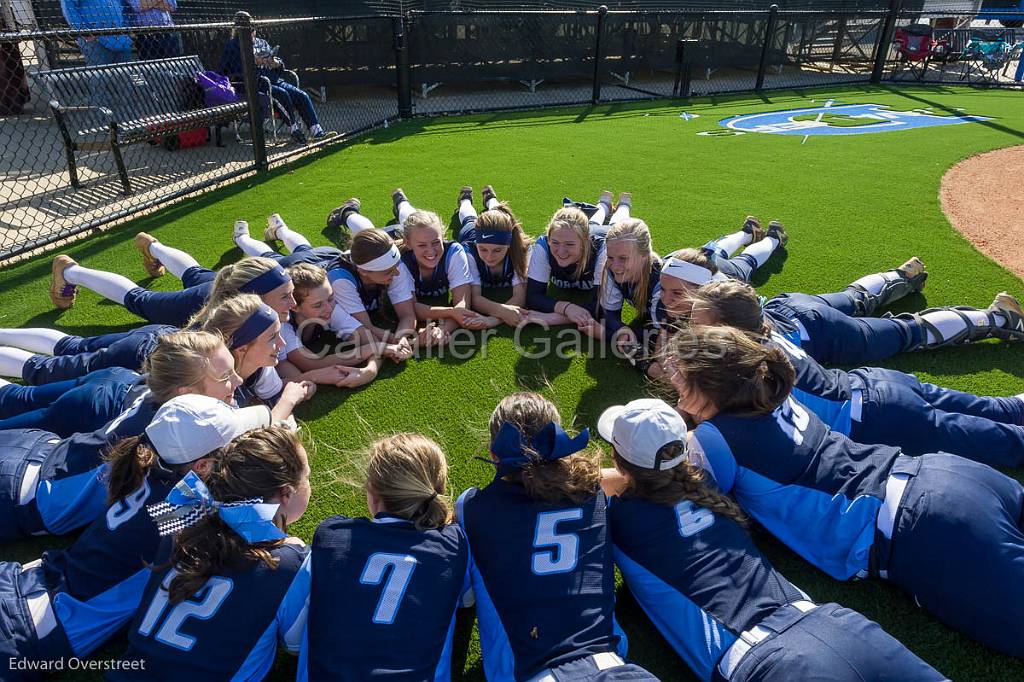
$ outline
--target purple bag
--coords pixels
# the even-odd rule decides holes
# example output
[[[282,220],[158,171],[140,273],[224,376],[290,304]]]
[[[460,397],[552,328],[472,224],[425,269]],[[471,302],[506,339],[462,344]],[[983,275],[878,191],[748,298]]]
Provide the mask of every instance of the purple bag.
[[[203,89],[205,105],[211,107],[235,103],[240,99],[227,77],[216,72],[207,70],[207,71],[195,73],[195,81]]]

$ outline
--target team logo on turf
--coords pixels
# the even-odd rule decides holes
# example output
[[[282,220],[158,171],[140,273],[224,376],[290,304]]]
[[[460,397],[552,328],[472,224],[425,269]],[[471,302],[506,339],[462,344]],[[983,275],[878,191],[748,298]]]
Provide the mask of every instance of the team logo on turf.
[[[730,131],[804,136],[815,135],[851,135],[897,131],[927,127],[955,125],[989,120],[988,117],[964,115],[937,115],[928,108],[908,111],[894,111],[884,105],[862,104],[831,106],[827,104],[820,107],[787,110],[731,117],[720,121],[720,125]]]

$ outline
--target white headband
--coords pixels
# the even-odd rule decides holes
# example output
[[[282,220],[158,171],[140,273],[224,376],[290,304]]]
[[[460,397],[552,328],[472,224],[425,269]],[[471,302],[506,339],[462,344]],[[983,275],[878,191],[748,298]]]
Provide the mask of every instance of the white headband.
[[[392,243],[390,250],[380,256],[373,259],[364,264],[356,264],[358,268],[375,272],[384,272],[390,270],[398,264],[401,259],[401,254],[398,248]]]
[[[661,274],[670,276],[690,283],[698,286],[702,286],[713,280],[713,274],[709,269],[684,260],[673,257],[669,257],[664,262],[662,266]]]

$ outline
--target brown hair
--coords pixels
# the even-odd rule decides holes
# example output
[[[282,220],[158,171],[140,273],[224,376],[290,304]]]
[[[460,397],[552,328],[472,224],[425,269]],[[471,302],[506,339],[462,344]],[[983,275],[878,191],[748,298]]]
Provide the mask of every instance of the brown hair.
[[[272,498],[288,488],[299,488],[306,474],[305,464],[300,454],[301,444],[296,434],[282,427],[266,427],[243,434],[213,455],[213,466],[204,480],[213,498],[222,502],[237,502],[258,497],[265,499]],[[278,564],[270,550],[284,542],[280,540],[250,544],[226,525],[215,512],[178,533],[169,563],[178,570],[168,589],[170,604],[177,604],[193,596],[214,575],[245,564],[261,563],[273,569]]]
[[[239,294],[224,301],[209,310],[205,320],[202,325],[202,330],[217,334],[223,338],[225,344],[230,348],[232,338],[245,321],[257,311],[264,303],[260,297],[254,294]]]
[[[201,326],[205,321],[211,310],[224,301],[238,294],[241,288],[259,276],[278,266],[277,261],[264,257],[246,257],[232,264],[226,265],[219,270],[216,277],[210,294],[205,304],[191,319],[188,326]]]
[[[307,296],[309,291],[322,285],[327,282],[327,272],[322,268],[310,263],[296,263],[287,268],[289,274],[292,280],[294,287],[293,295],[297,304],[301,304]]]
[[[737,504],[730,498],[719,492],[702,468],[685,461],[668,470],[657,470],[641,468],[623,459],[617,452],[613,452],[614,465],[627,476],[627,482],[620,496],[640,498],[659,505],[673,506],[686,499],[697,505],[727,517],[745,526],[748,520]],[[665,445],[664,460],[672,459],[682,454],[683,446],[677,442]]]
[[[576,207],[563,207],[554,213],[546,229],[546,237],[550,240],[553,233],[557,230],[566,228],[574,230],[581,242],[581,255],[574,272],[574,278],[579,279],[583,274],[590,259],[592,246],[589,228],[589,221],[585,213]]]
[[[595,495],[599,485],[601,476],[597,453],[583,451],[554,461],[544,461],[535,456],[514,476],[508,477],[523,485],[527,493],[531,498],[545,502],[558,502],[567,499],[575,503],[584,502]],[[539,394],[531,392],[517,392],[501,400],[492,414],[489,424],[491,439],[495,438],[502,425],[511,422],[528,440],[536,435],[539,431],[550,423],[561,424],[561,418],[554,404]]]
[[[690,248],[685,248],[673,252],[667,255],[666,258],[674,258],[706,268],[713,274],[717,273],[718,269],[713,257],[709,253],[702,249]]]
[[[142,485],[150,468],[158,464],[158,456],[155,450],[139,437],[128,437],[117,442],[103,457],[109,466],[107,476],[107,504],[109,505],[130,495]]]
[[[452,521],[452,511],[450,501],[445,495],[447,479],[447,464],[444,453],[437,443],[423,435],[411,433],[401,433],[377,440],[370,445],[366,485],[387,512],[415,523],[416,528],[420,530],[441,528]]]
[[[771,326],[764,318],[759,297],[753,287],[737,280],[729,279],[710,282],[702,286],[689,295],[689,299],[694,305],[698,304],[711,318],[708,323],[732,326],[746,332],[763,335],[770,334]]]
[[[476,229],[481,230],[512,232],[512,239],[509,250],[509,254],[514,272],[525,280],[527,275],[527,268],[528,250],[530,242],[518,220],[506,202],[502,202],[494,208],[487,210],[480,214],[476,221]]]
[[[143,371],[146,375],[146,384],[156,402],[163,403],[178,395],[180,389],[198,386],[208,374],[211,355],[224,344],[219,335],[201,331],[180,331],[159,336],[154,349],[144,362]]]
[[[618,240],[630,242],[634,245],[635,252],[640,256],[642,262],[635,290],[635,305],[640,306],[637,311],[642,317],[647,311],[643,309],[647,300],[647,296],[651,286],[650,279],[652,263],[661,261],[653,251],[650,230],[644,221],[634,218],[629,218],[617,223],[609,228],[605,238],[605,243]],[[606,261],[602,274],[601,290],[607,285],[607,279],[610,275],[610,269]]]
[[[735,328],[726,326],[714,327],[694,326],[681,330],[669,339],[668,356],[675,361],[687,384],[694,387],[720,411],[757,416],[768,414],[784,402],[789,395],[795,382],[795,372],[784,352],[779,348],[765,345],[760,337],[753,337]]]
[[[387,253],[395,243],[391,237],[384,230],[377,228],[362,230],[353,236],[351,245],[350,256],[352,263],[358,266],[369,262]]]

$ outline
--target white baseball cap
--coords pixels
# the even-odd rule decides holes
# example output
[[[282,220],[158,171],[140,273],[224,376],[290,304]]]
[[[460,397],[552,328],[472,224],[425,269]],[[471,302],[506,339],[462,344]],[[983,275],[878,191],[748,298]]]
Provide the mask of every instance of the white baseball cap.
[[[254,429],[271,425],[271,414],[269,408],[262,406],[236,408],[212,397],[196,394],[188,394],[174,397],[160,407],[146,430],[146,436],[162,460],[169,464],[182,464],[197,460],[226,445],[239,435]]]
[[[675,467],[686,458],[685,447],[679,455],[669,460],[661,460],[658,455],[661,448],[670,443],[680,442],[685,446],[688,429],[681,415],[664,401],[657,399],[637,399],[626,404],[609,408],[599,417],[597,428],[601,437],[613,444],[617,453],[628,462],[644,469],[665,470]]]

